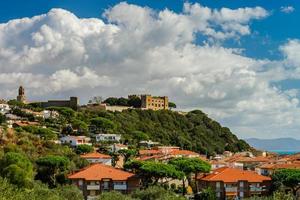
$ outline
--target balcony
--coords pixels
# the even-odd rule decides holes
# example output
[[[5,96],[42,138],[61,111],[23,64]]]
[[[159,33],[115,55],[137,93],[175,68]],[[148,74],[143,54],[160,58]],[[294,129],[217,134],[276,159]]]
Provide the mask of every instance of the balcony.
[[[127,190],[127,185],[125,184],[121,184],[123,185],[114,185],[114,190]]]
[[[264,191],[263,187],[256,187],[250,186],[250,192],[260,192]]]
[[[237,187],[226,187],[225,190],[227,192],[237,192]]]
[[[87,190],[100,190],[100,185],[87,185]]]

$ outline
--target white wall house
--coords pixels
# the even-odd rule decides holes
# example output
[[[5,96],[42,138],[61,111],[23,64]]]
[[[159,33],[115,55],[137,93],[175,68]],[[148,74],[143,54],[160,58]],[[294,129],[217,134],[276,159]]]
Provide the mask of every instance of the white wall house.
[[[128,149],[128,146],[121,144],[114,144],[110,146],[110,151],[113,152],[117,152],[124,149]]]
[[[96,134],[95,137],[97,142],[109,141],[114,142],[119,142],[121,139],[121,135],[117,134]]]
[[[83,136],[71,136],[67,135],[69,136],[65,136],[61,138],[60,139],[61,143],[64,144],[69,144],[74,147],[78,146],[79,145],[93,145],[90,142],[91,139],[89,137]]]
[[[42,114],[44,119],[53,118],[57,118],[59,115],[60,114],[56,111],[45,110],[41,112],[43,113]]]
[[[86,159],[88,162],[93,163],[100,163],[111,166],[112,162],[112,159],[110,155],[103,154],[96,152],[92,152],[94,153],[87,153],[80,156],[82,158]]]
[[[8,113],[9,113],[10,109],[9,105],[7,104],[0,104],[0,113],[4,115]]]

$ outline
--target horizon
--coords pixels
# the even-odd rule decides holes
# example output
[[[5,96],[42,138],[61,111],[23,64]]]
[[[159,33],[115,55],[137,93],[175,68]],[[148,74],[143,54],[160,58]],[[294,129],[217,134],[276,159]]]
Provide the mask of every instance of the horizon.
[[[258,0],[249,2],[240,1],[179,1],[175,3],[169,0],[162,2],[144,1],[106,1],[92,0],[88,2],[82,0],[29,1],[14,0],[4,2],[0,9],[0,99],[11,99],[16,97],[18,85],[24,85],[28,100],[67,99],[71,96],[78,96],[81,102],[86,102],[95,95],[105,98],[112,96],[119,97],[137,93],[149,93],[153,95],[167,96],[182,110],[201,110],[228,128],[240,138],[276,139],[285,138],[300,139],[298,132],[300,128],[299,88],[300,82],[300,30],[297,25],[300,14],[300,3],[292,1],[279,2],[275,0],[267,2]]]

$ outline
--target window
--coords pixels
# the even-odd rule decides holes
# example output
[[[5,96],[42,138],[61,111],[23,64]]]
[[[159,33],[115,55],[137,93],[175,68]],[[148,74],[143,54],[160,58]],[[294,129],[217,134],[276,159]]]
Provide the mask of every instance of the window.
[[[216,188],[218,188],[219,190],[220,186],[220,182],[216,182]]]
[[[78,183],[79,186],[82,186],[83,185],[83,181],[81,180],[79,180]]]
[[[240,187],[244,187],[244,182],[240,182]]]
[[[240,192],[240,196],[239,194],[240,197],[244,197],[244,192]]]

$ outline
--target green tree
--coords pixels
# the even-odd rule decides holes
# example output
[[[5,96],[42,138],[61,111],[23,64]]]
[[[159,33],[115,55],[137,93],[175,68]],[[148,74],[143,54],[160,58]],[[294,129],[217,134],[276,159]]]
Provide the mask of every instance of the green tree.
[[[137,174],[142,178],[142,183],[144,187],[147,187],[151,185],[156,185],[160,179],[167,178],[177,179],[181,179],[184,175],[183,173],[177,170],[174,166],[169,164],[151,161],[132,161],[126,164],[125,164],[124,168],[128,169],[135,172]]]
[[[137,151],[134,149],[121,149],[123,150],[119,150],[118,152],[122,157],[123,155],[124,160],[124,164],[125,163],[131,159],[132,158],[136,156],[137,155]]]
[[[87,123],[86,123],[83,121],[79,120],[75,118],[75,119],[72,120],[71,125],[72,123],[72,128],[77,129],[79,134],[87,134],[88,132],[88,127]]]
[[[4,116],[1,112],[0,114],[0,124],[4,123],[6,120],[5,114]]]
[[[300,189],[300,169],[282,169],[280,170],[276,170],[274,174],[272,176],[272,180],[275,187],[279,188],[280,186],[284,186],[290,188],[295,196],[296,192]]]
[[[64,183],[65,181],[65,176],[68,171],[70,167],[70,162],[66,157],[60,156],[49,155],[44,157],[39,158],[36,162],[37,166],[37,173],[36,178],[40,180],[45,183],[49,183],[49,186],[53,187],[57,185],[57,183]]]
[[[117,100],[117,105],[122,106],[128,106],[128,99],[122,97]]]
[[[186,178],[189,180],[190,186],[191,184],[191,175],[194,174],[195,174],[195,178],[197,181],[197,177],[198,173],[203,172],[209,172],[211,168],[211,166],[209,163],[202,160],[198,158],[176,158],[169,161],[169,164],[173,165],[178,170],[184,173]],[[184,176],[182,180],[183,182],[183,186],[185,189],[185,180]],[[197,184],[195,192],[197,192]],[[186,190],[183,190],[183,195],[185,194],[184,191]]]
[[[78,145],[76,148],[76,153],[79,154],[89,153],[94,151],[94,150],[93,146],[85,144],[81,145]]]
[[[135,200],[133,199],[129,196],[122,194],[116,191],[112,191],[110,192],[105,192],[100,195],[97,199],[100,200]]]
[[[112,106],[113,105],[118,105],[118,98],[112,97],[107,98],[105,101],[104,99],[104,103],[106,103]]]
[[[82,192],[74,185],[59,185],[59,186],[53,189],[53,192],[59,196],[61,200],[71,200],[69,199],[76,200],[82,200],[83,198]]]
[[[140,108],[141,106],[141,99],[138,97],[131,97],[128,101],[128,105],[133,107],[136,108]]]
[[[195,196],[195,200],[214,200],[218,199],[216,197],[215,191],[209,187],[210,188],[204,189],[201,191],[202,192],[196,195]]]
[[[0,171],[1,176],[6,178],[12,183],[22,187],[24,186],[26,187],[32,181],[33,177],[33,166],[32,164],[27,157],[20,153],[12,152],[7,152],[9,153],[5,153],[3,157],[0,161]]]
[[[179,196],[178,196],[174,193],[165,189],[162,187],[157,186],[153,186],[143,190],[138,190],[134,192],[133,193],[131,196],[136,199],[143,200],[185,200],[186,198]]]
[[[98,128],[102,130],[107,131],[114,130],[116,128],[116,124],[112,121],[108,119],[101,117],[97,117],[92,119],[90,120],[92,121],[90,121],[92,125],[94,125]]]
[[[168,104],[169,108],[176,108],[176,104],[172,102],[169,102]]]

